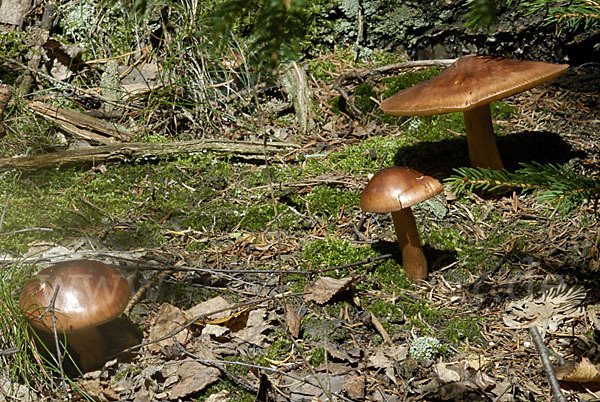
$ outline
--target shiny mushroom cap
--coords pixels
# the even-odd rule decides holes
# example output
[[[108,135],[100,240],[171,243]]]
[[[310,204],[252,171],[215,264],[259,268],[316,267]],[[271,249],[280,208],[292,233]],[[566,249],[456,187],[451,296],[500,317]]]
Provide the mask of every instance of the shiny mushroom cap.
[[[21,292],[20,303],[21,311],[34,328],[47,332],[52,331],[52,324],[51,315],[49,311],[40,319],[39,317],[48,307],[51,303],[56,287],[59,287],[54,307],[57,330],[67,333],[94,327],[112,320],[120,315],[128,304],[130,289],[126,279],[120,271],[111,266],[98,261],[86,260],[74,260],[55,264],[41,271],[32,279],[28,281]]]
[[[361,208],[365,211],[383,213],[397,211],[414,205],[430,198],[440,193],[443,187],[439,181],[432,177],[424,175],[415,170],[405,167],[392,167],[383,169],[374,175],[365,187],[361,195]]]
[[[468,55],[460,58],[448,68],[432,79],[401,91],[394,95],[382,101],[380,107],[385,113],[406,116],[439,114],[469,110],[481,105],[510,96],[550,81],[564,73],[568,68],[568,64],[554,64],[543,62],[517,60],[505,58],[497,58],[488,56]]]

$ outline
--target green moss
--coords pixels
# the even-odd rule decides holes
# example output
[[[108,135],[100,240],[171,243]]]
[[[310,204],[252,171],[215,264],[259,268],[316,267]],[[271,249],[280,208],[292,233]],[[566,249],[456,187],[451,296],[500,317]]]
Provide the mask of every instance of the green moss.
[[[289,354],[292,348],[292,342],[287,335],[280,330],[276,330],[275,339],[267,351],[265,355],[268,359],[278,361],[284,360]]]
[[[317,367],[324,363],[325,359],[325,352],[324,348],[316,348],[310,353],[309,364],[314,367]]]
[[[112,230],[108,232],[105,238],[105,242],[108,247],[120,250],[129,250],[141,247],[158,247],[164,244],[163,229],[161,226],[149,221],[137,221],[129,227],[121,227],[116,230]]]
[[[165,229],[213,227],[217,230],[228,230],[239,222],[242,208],[216,197],[225,187],[233,169],[225,160],[217,159],[210,153],[165,160],[159,165],[146,162],[110,165],[106,173],[73,169],[53,170],[47,169],[25,176],[15,172],[0,173],[0,186],[5,194],[10,194],[2,229],[7,232],[28,228],[54,228],[52,232],[35,230],[0,238],[0,246],[7,250],[25,251],[28,243],[35,240],[52,241],[61,241],[71,233],[105,234],[110,245],[119,248],[129,248],[160,245],[164,240],[161,234]],[[104,226],[111,227],[116,222],[120,222],[118,229],[102,230]]]
[[[388,333],[392,335],[397,333],[402,330],[405,320],[404,315],[400,306],[394,304],[381,301],[375,301],[368,305],[368,310],[374,314]]]
[[[382,167],[393,166],[393,155],[397,153],[400,148],[413,145],[416,143],[412,138],[402,137],[376,136],[366,139],[358,144],[339,149],[331,153],[328,159],[331,164],[333,169],[355,174],[376,173],[382,158],[387,152],[387,157]]]
[[[382,99],[388,98],[389,97],[404,89],[408,88],[417,84],[431,79],[439,74],[444,69],[439,67],[430,67],[426,69],[417,71],[408,71],[402,74],[392,77],[383,78],[382,83],[386,86],[381,95]]]
[[[348,209],[359,205],[360,194],[347,190],[326,186],[328,185],[320,185],[313,188],[311,192],[304,196],[294,195],[290,197],[292,201],[303,210],[306,209],[306,203],[308,204],[308,208],[313,216],[319,215],[327,219],[331,217],[335,217],[339,214],[342,207]]]
[[[278,210],[279,228],[277,224],[273,205],[253,205],[243,212],[243,217],[240,223],[240,228],[251,231],[263,231],[265,230],[274,231],[278,229],[283,230],[287,230],[293,227],[296,222],[297,217],[293,213],[288,206],[280,203],[276,206]]]
[[[366,83],[362,83],[355,88],[354,95],[354,100],[355,106],[365,114],[372,112],[376,105],[373,99],[377,99],[377,96],[373,88],[370,84]]]
[[[391,258],[382,262],[375,264],[373,270],[369,272],[368,281],[362,282],[361,284],[357,284],[357,289],[361,286],[368,286],[375,289],[382,288],[386,291],[402,289],[407,289],[412,286],[412,282],[408,280],[402,267],[395,259]]]
[[[456,250],[463,246],[467,241],[464,232],[455,227],[449,226],[451,227],[444,227],[439,230],[433,230],[425,234],[421,233],[422,240],[436,249],[441,250]]]
[[[303,258],[307,269],[311,268],[315,269],[331,267],[351,263],[365,259],[370,253],[371,249],[367,246],[353,246],[348,240],[328,237],[324,239],[306,243],[303,252]],[[343,271],[338,274],[345,275],[349,271]]]
[[[445,339],[456,347],[459,347],[465,344],[465,340],[469,340],[469,344],[476,344],[482,341],[481,329],[476,318],[469,317],[454,317],[449,320],[447,326],[443,332]]]

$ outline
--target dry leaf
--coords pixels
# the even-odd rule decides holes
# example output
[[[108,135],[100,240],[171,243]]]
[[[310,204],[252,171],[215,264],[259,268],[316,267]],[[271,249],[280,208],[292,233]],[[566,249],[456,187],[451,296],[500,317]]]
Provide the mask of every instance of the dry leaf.
[[[229,328],[232,332],[236,332],[246,327],[250,311],[248,308],[237,312],[232,313],[230,309],[233,305],[223,298],[219,296],[198,304],[186,311],[187,316],[193,319],[199,316],[207,316],[194,322],[194,325],[198,326],[211,325],[221,325]]]
[[[175,343],[170,337],[159,341],[158,340],[179,330],[188,322],[188,320],[184,312],[178,308],[165,302],[159,309],[155,316],[149,332],[148,340],[152,342],[154,341],[158,341],[147,346],[150,351],[155,353],[160,351],[167,346],[173,346]],[[188,329],[184,329],[175,335],[175,339],[182,344],[186,344],[190,335]]]
[[[205,316],[209,313],[211,315],[206,318],[208,319],[213,319],[222,318],[226,317],[232,313],[228,309],[233,306],[229,301],[220,296],[218,296],[200,303],[192,307],[186,311],[187,316],[191,319],[200,316]],[[221,312],[211,314],[216,311],[220,311]]]
[[[285,309],[286,313],[285,320],[289,330],[291,334],[295,339],[299,337],[301,322],[300,318],[296,312],[294,306],[291,304],[285,304]]]
[[[342,387],[342,391],[345,392],[348,397],[353,400],[362,400],[365,395],[365,377],[357,375],[351,375],[347,381]]]
[[[582,287],[574,286],[569,286],[563,283],[558,286],[554,286],[547,289],[537,297],[531,295],[525,298],[507,303],[505,307],[506,314],[503,317],[503,321],[506,326],[510,328],[523,328],[533,322],[538,328],[543,337],[547,331],[554,332],[564,320],[571,318],[583,316],[584,310],[581,304],[586,296],[586,292]]]
[[[208,397],[205,401],[208,402],[226,402],[230,401],[228,396],[230,392],[231,391],[226,390],[222,390],[222,391],[213,394]]]
[[[565,389],[577,389],[578,385],[594,391],[600,390],[600,368],[592,363],[584,356],[581,361],[576,365],[570,364],[555,369],[555,371],[557,378],[561,383]]]
[[[170,392],[170,398],[174,400],[178,398],[183,398],[202,390],[211,384],[217,381],[220,375],[220,371],[216,368],[207,366],[195,361],[183,362],[178,368],[177,373],[181,379],[173,387]]]
[[[272,329],[272,325],[267,323],[265,319],[267,315],[267,311],[265,308],[262,308],[251,311],[248,318],[246,327],[241,330],[234,333],[234,337],[258,346],[264,348],[267,344],[267,337],[264,333]]]
[[[315,283],[307,287],[307,291],[312,292],[305,296],[305,300],[308,301],[314,300],[317,304],[323,304],[329,301],[334,296],[349,288],[354,279],[350,277],[339,279],[328,277],[320,277]]]

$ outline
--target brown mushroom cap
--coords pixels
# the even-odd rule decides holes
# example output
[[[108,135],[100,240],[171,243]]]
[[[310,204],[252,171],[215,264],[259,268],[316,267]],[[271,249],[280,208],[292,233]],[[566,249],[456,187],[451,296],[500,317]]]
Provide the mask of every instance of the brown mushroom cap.
[[[432,79],[401,91],[381,102],[380,108],[388,114],[405,116],[441,114],[469,110],[481,105],[513,95],[554,79],[564,73],[568,68],[568,64],[555,64],[532,61],[522,61],[505,58],[496,58],[488,56],[467,55],[460,58],[448,68]]]
[[[415,170],[405,167],[390,167],[379,171],[374,175],[365,187],[361,195],[361,208],[365,211],[380,213],[392,212],[409,207],[428,199],[440,193],[443,187],[439,181],[432,177],[426,176]]]
[[[51,303],[56,287],[60,287],[55,301],[54,308],[57,329],[66,332],[82,330],[94,327],[112,320],[120,315],[128,303],[130,292],[128,282],[121,272],[113,267],[98,261],[86,260],[74,260],[55,264],[39,272],[32,280],[28,281],[21,292],[20,305],[21,310],[34,328],[47,332],[52,330],[51,314],[47,312],[40,320],[39,317]]]

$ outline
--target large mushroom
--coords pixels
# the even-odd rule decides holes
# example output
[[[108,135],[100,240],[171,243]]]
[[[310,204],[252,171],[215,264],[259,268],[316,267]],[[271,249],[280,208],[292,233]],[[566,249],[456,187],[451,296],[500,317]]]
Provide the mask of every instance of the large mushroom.
[[[564,73],[568,68],[568,64],[555,64],[532,61],[523,61],[499,57],[468,55],[458,59],[449,67],[432,79],[401,91],[381,102],[380,109],[389,114],[403,116],[423,116],[463,111],[471,165],[498,170],[504,167],[499,154],[493,129],[489,104],[494,101],[510,96],[550,81]]]
[[[364,189],[361,195],[361,207],[364,211],[380,213],[391,213],[395,230],[402,254],[403,266],[408,278],[414,281],[425,280],[428,271],[427,262],[422,249],[419,234],[411,208],[412,206],[430,198],[441,192],[442,186],[440,182],[434,178],[427,176],[407,167],[391,167],[381,170],[373,176]]]
[[[74,260],[55,264],[41,271],[26,283],[21,293],[20,300],[21,311],[34,329],[48,333],[53,333],[52,311],[55,317],[56,329],[59,334],[65,334],[68,346],[78,354],[80,362],[80,369],[85,372],[99,368],[105,363],[108,351],[107,343],[97,327],[118,317],[126,307],[130,296],[130,290],[127,280],[119,270],[102,262],[90,260]],[[51,304],[55,291],[57,292],[53,307]]]

